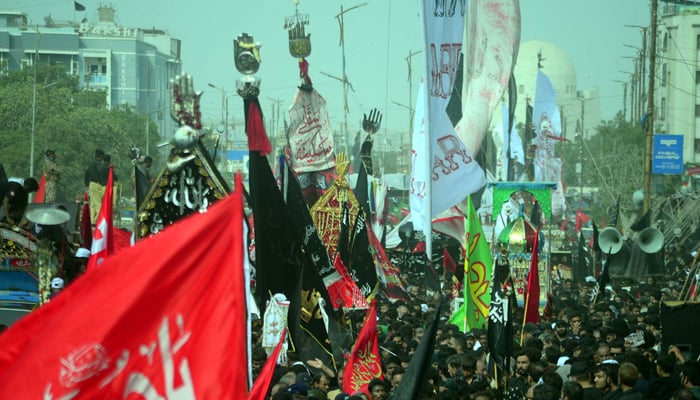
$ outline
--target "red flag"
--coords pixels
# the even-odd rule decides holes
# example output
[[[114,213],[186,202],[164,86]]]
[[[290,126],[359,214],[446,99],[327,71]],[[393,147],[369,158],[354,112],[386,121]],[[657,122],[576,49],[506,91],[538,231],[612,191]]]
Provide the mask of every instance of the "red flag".
[[[100,265],[104,262],[106,258],[114,253],[113,220],[113,167],[110,166],[108,176],[106,188],[102,200],[101,206],[97,218],[91,246],[91,254],[86,267],[87,270],[91,270]]]
[[[131,247],[132,232],[124,229],[118,228],[113,228],[114,248],[114,252],[115,254],[125,248]]]
[[[344,370],[342,387],[344,392],[353,393],[360,391],[368,394],[367,386],[370,381],[375,378],[383,379],[381,362],[379,353],[378,334],[376,320],[376,300],[373,300],[363,323],[362,328],[353,347],[353,350],[348,359]]]
[[[579,210],[576,211],[576,223],[575,228],[576,232],[580,231],[582,227],[586,225],[590,220],[589,216],[579,209]]]
[[[246,336],[244,322],[247,318],[243,258],[244,249],[242,187],[237,177],[236,193],[208,207],[207,213],[193,215],[155,235],[105,260],[104,265],[80,277],[48,303],[21,319],[0,336],[0,398],[43,399],[165,399],[235,399],[248,391]]]
[[[332,306],[336,310],[340,308],[351,309],[366,309],[369,307],[364,296],[355,282],[348,272],[340,257],[339,253],[335,254],[334,265],[336,272],[332,273],[324,278],[324,283],[328,291]]]
[[[400,270],[391,263],[390,259],[387,255],[379,240],[374,233],[370,225],[366,227],[369,240],[369,244],[376,270],[378,282],[381,284],[381,289],[388,298],[393,301],[409,302],[410,298],[400,277]]]
[[[33,203],[43,203],[45,202],[46,186],[45,188],[46,182],[46,178],[45,173],[42,173],[42,175],[39,182],[39,187],[34,197]]]
[[[91,220],[89,203],[88,194],[86,190],[84,194],[84,199],[81,216],[80,232],[81,240],[81,247],[89,249],[92,244],[92,237]]]
[[[443,266],[444,270],[453,274],[456,274],[457,270],[457,265],[447,249],[447,247],[443,247]]]
[[[278,344],[266,361],[254,383],[247,400],[265,400],[268,389],[274,373],[281,350],[286,339],[286,328],[282,333]]]
[[[421,253],[426,251],[426,243],[423,241],[419,241],[415,246],[412,251],[414,253]]]
[[[248,136],[248,147],[250,151],[259,151],[263,156],[271,153],[271,145],[266,133],[262,118],[262,110],[260,110],[259,104],[257,98],[249,101],[249,111],[247,121],[247,127],[246,132]]]
[[[538,264],[539,240],[539,230],[537,230],[533,247],[530,266],[528,276],[527,289],[525,293],[525,323],[530,322],[537,323],[539,319],[539,310],[540,288]]]

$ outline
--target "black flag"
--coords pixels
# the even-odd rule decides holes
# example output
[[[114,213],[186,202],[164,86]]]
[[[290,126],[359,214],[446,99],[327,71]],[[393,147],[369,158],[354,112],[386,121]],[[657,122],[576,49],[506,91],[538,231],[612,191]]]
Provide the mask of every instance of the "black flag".
[[[151,183],[148,178],[140,168],[136,164],[134,167],[135,197],[136,199],[136,209],[138,209],[145,198],[147,193],[151,186]]]
[[[513,345],[512,302],[516,299],[514,298],[512,281],[510,277],[508,260],[505,258],[496,262],[493,274],[487,333],[491,365],[489,370],[493,377],[500,380],[501,376],[509,370],[509,360],[513,353]]]
[[[302,306],[307,304],[311,307],[319,306],[319,310],[302,310],[301,328],[308,335],[311,340],[299,341],[295,343],[297,352],[310,359],[319,358],[327,365],[337,368],[336,361],[342,357],[344,351],[349,351],[352,341],[349,335],[342,327],[332,310],[330,297],[322,279],[334,273],[335,269],[331,263],[328,253],[319,235],[303,196],[299,182],[290,172],[285,186],[288,214],[297,239],[301,242],[304,249],[304,263],[302,285]],[[321,305],[314,301],[313,295],[324,300],[323,310],[327,312],[329,319],[327,332],[323,319],[317,318]],[[287,163],[282,165],[286,165],[285,174],[291,170]],[[332,331],[334,338],[330,340]]]
[[[250,205],[254,217],[256,285],[255,296],[259,309],[264,313],[266,302],[271,294],[282,293],[290,300],[288,323],[291,338],[294,342],[300,336],[299,327],[301,304],[301,290],[303,259],[301,248],[287,215],[286,206],[266,158],[256,151],[250,151],[249,167],[250,181]]]
[[[598,278],[597,277],[596,286],[592,293],[591,307],[600,302],[604,295],[605,291],[605,287],[609,284],[610,280],[609,268],[608,265],[610,260],[611,254],[608,254],[606,259],[603,265],[602,271]]]
[[[434,349],[438,324],[442,308],[442,299],[440,299],[438,307],[432,321],[425,330],[424,334],[406,370],[404,375],[394,393],[390,398],[392,400],[412,400],[422,398],[421,394],[421,390],[427,379],[432,363],[432,357]]]
[[[363,295],[367,298],[374,292],[377,287],[378,281],[375,267],[369,244],[369,238],[367,232],[364,210],[360,207],[353,229],[352,235],[351,246],[350,261],[348,265],[348,271],[353,277]]]
[[[74,7],[75,11],[84,11],[86,10],[85,6],[81,4],[76,1],[74,1]]]

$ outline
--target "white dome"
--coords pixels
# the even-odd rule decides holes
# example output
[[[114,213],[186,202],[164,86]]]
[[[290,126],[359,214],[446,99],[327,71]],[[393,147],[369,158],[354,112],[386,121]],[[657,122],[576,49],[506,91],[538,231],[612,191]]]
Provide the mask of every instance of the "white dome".
[[[534,103],[538,57],[538,53],[542,54],[541,71],[549,77],[557,94],[557,103],[564,108],[564,114],[573,117],[573,114],[579,115],[578,110],[574,109],[575,104],[573,100],[576,96],[577,91],[576,76],[576,71],[573,63],[568,55],[558,47],[550,43],[537,40],[521,42],[514,72],[515,79],[518,90],[518,100],[516,110],[518,122],[524,122],[526,98],[530,98]],[[565,118],[566,125],[575,124],[575,118]],[[565,132],[566,127],[562,127]]]

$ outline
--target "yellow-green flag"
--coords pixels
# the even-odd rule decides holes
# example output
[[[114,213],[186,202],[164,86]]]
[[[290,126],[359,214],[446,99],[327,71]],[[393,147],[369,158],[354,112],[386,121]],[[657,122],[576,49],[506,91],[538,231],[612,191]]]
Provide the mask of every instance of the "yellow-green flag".
[[[470,196],[468,196],[468,209],[466,219],[466,239],[465,243],[466,249],[464,282],[465,294],[464,305],[451,317],[450,322],[458,326],[465,332],[485,326],[488,319],[490,300],[490,283],[492,276],[493,261],[488,243],[485,236]]]

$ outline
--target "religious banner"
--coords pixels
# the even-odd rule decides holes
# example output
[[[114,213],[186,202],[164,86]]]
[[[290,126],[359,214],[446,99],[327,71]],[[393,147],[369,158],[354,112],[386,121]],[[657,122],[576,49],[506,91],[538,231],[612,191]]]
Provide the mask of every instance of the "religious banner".
[[[410,193],[411,213],[415,230],[424,231],[426,239],[426,253],[430,256],[432,251],[431,236],[431,220],[440,213],[465,199],[467,195],[480,189],[485,184],[485,175],[456,133],[453,125],[446,111],[453,89],[457,73],[462,44],[464,25],[465,3],[456,3],[454,7],[447,7],[441,2],[421,1],[421,11],[426,41],[425,46],[427,82],[421,84],[418,95],[415,116],[413,123],[412,166]]]
[[[372,301],[361,330],[353,347],[353,350],[346,363],[343,376],[342,388],[344,392],[351,393],[362,392],[369,393],[367,387],[368,383],[375,378],[382,378],[382,367],[379,352],[376,307],[376,301]]]
[[[290,123],[289,130],[290,134],[289,139],[292,168],[297,173],[319,171],[334,167],[335,161],[333,154],[334,149],[333,134],[326,106],[326,100],[314,89],[307,91],[299,89],[296,95],[292,106],[289,110]]]
[[[203,213],[181,221],[160,233],[106,259],[102,265],[77,279],[49,302],[21,319],[0,336],[0,399],[231,399],[244,397],[249,385],[247,369],[248,340],[244,269],[243,190],[241,178],[237,175],[235,192]]]
[[[463,30],[465,46],[468,46],[464,52],[462,116],[455,130],[472,156],[477,154],[487,133],[489,123],[499,101],[508,86],[519,48],[521,25],[519,0],[470,0],[468,4],[467,27]]]

